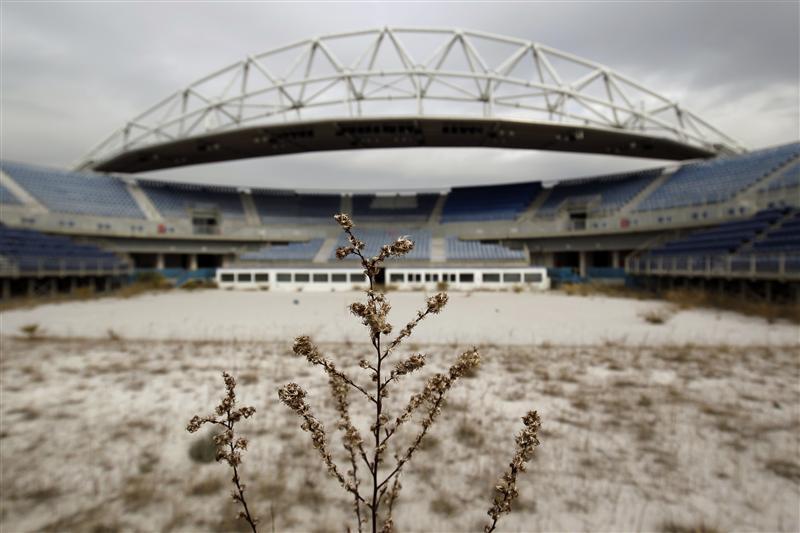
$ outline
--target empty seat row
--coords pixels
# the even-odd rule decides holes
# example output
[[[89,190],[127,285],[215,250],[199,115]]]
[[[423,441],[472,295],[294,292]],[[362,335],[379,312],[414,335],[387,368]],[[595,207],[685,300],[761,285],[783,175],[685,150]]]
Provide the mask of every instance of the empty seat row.
[[[105,175],[57,170],[6,161],[0,161],[0,168],[20,186],[51,211],[73,214],[133,218],[142,219],[144,215],[129,192],[124,182],[117,178]]]
[[[681,167],[637,206],[637,211],[682,207],[727,201],[746,188],[775,171],[792,160],[800,157],[800,143],[793,143],[788,145],[757,151],[746,154],[719,158],[687,164]]]
[[[239,219],[244,218],[244,211],[239,191],[234,188],[186,184],[168,183],[146,180],[139,180],[138,184],[159,212],[166,218],[185,218],[189,216],[190,211],[195,209],[214,210],[218,211],[223,217]]]
[[[297,260],[309,261],[314,259],[325,239],[313,239],[305,242],[291,242],[284,244],[274,244],[255,251],[241,254],[239,258],[244,261],[274,261]]]
[[[453,188],[446,199],[441,218],[441,223],[471,221],[515,220],[531,203],[541,189],[541,184],[536,182],[518,184],[491,186],[467,187],[459,187]]]
[[[471,260],[484,261],[507,260],[526,260],[526,253],[522,250],[514,250],[502,245],[498,243],[490,243],[473,240],[462,240],[457,237],[446,237],[446,258],[449,260]]]
[[[537,215],[548,216],[554,214],[566,202],[582,198],[588,201],[597,200],[596,205],[591,206],[599,210],[617,210],[626,204],[638,194],[663,172],[662,167],[643,171],[575,180],[559,183],[553,187],[545,201],[536,211]]]
[[[362,254],[366,257],[371,257],[378,254],[381,246],[391,244],[399,237],[408,236],[414,243],[414,247],[409,253],[391,260],[430,260],[431,254],[431,234],[429,230],[417,229],[406,229],[382,230],[359,228],[356,236],[366,244]],[[331,259],[335,258],[336,248],[349,246],[346,236],[341,233],[335,246],[331,253]],[[350,255],[346,260],[358,260],[357,256]]]
[[[51,270],[106,269],[120,268],[126,265],[114,254],[110,252],[89,244],[77,244],[65,237],[48,235],[32,230],[10,228],[5,226],[0,226],[0,256],[4,257],[6,261],[16,265],[21,270],[36,270],[40,269]]]

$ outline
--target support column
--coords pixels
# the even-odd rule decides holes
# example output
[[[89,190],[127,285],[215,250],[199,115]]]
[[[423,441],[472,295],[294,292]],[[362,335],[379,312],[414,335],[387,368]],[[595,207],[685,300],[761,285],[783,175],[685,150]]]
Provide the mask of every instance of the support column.
[[[156,254],[156,269],[162,270],[166,267],[164,267],[165,262],[163,253],[160,253]]]
[[[28,297],[34,297],[35,295],[35,279],[31,278],[27,278],[26,292]]]
[[[9,278],[4,278],[1,285],[0,290],[0,299],[5,300],[11,298],[11,282]]]
[[[620,260],[621,256],[620,252],[621,251],[616,250],[612,251],[612,267],[615,268],[620,268],[621,265]]]
[[[587,274],[587,252],[583,251],[579,251],[579,273],[580,277],[585,278]]]
[[[765,297],[767,302],[771,302],[772,300],[772,283],[770,280],[766,280],[765,285]]]
[[[69,278],[69,293],[72,294],[76,291],[77,287],[77,278],[73,276]]]
[[[58,280],[55,278],[51,278],[49,281],[49,292],[50,296],[54,296],[57,295],[58,291]]]
[[[196,271],[198,268],[198,263],[197,254],[189,254],[188,259],[189,257],[189,268],[187,268],[191,271]]]

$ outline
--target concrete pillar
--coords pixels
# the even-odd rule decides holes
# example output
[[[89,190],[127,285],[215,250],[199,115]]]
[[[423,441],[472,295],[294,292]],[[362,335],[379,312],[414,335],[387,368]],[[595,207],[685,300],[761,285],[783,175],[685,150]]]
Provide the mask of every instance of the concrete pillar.
[[[612,251],[612,267],[615,268],[620,268],[621,264],[620,260],[621,256],[620,251],[616,250]]]
[[[765,283],[765,297],[767,302],[771,302],[772,300],[772,282],[768,280]]]
[[[52,297],[53,296],[57,295],[58,291],[58,280],[55,278],[51,278],[49,281],[49,293]]]
[[[77,288],[77,278],[73,276],[69,278],[69,293],[71,294],[75,292]]]
[[[5,300],[11,298],[11,282],[9,278],[4,278],[0,287],[0,299]]]
[[[188,259],[189,257],[189,269],[190,271],[194,271],[198,269],[198,263],[197,254],[189,254]]]
[[[159,253],[157,254],[156,255],[156,269],[157,269],[161,270],[165,268],[164,266],[165,262],[163,253]]]
[[[586,277],[587,273],[587,252],[583,251],[579,251],[579,274],[582,278]]]
[[[28,278],[27,281],[26,288],[26,292],[28,297],[34,297],[35,295],[35,279],[31,278]]]

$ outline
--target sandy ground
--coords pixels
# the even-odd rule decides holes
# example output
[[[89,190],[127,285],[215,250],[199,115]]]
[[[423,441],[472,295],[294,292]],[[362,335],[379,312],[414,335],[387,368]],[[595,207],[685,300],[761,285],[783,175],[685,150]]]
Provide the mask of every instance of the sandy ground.
[[[501,521],[500,531],[681,531],[670,527],[704,525],[724,531],[800,531],[800,360],[795,327],[726,313],[683,310],[661,325],[647,324],[638,314],[662,303],[548,295],[475,293],[455,296],[443,315],[427,321],[395,357],[419,351],[429,354],[429,366],[406,379],[389,399],[389,415],[396,413],[427,376],[448,366],[458,352],[475,342],[485,361],[476,376],[460,381],[451,392],[444,412],[406,472],[395,518],[400,531],[479,531],[485,522],[492,486],[513,453],[513,437],[526,410],[537,409],[543,418],[542,442],[529,471],[519,479],[520,499],[513,513]],[[343,531],[351,522],[349,498],[326,473],[295,416],[277,400],[277,387],[294,380],[309,390],[309,403],[326,428],[339,466],[346,469],[325,377],[290,353],[292,335],[306,332],[323,341],[322,350],[367,388],[370,378],[355,364],[368,353],[360,326],[342,308],[357,295],[204,292],[54,305],[3,314],[0,359],[0,531],[11,533],[33,531],[244,531],[230,499],[229,468],[197,459],[207,437],[184,431],[192,415],[209,413],[222,394],[221,369],[235,373],[242,402],[257,407],[256,416],[239,427],[251,441],[242,472],[254,511],[262,520],[262,531]],[[422,298],[421,293],[393,294],[395,322],[401,323]],[[15,336],[25,323],[37,323],[56,339],[22,340]],[[368,434],[367,409],[353,411],[364,435]],[[418,425],[409,423],[397,442],[409,442]],[[120,338],[108,338],[112,328]]]
[[[601,297],[580,298],[557,293],[474,293],[451,293],[451,302],[438,320],[426,322],[418,328],[415,338],[418,342],[448,343],[551,344],[590,345],[611,341],[634,345],[675,344],[785,345],[800,343],[800,328],[790,323],[769,324],[763,319],[745,317],[736,313],[707,310],[687,310],[674,312],[666,324],[648,324],[641,315],[655,309],[674,311],[663,302]],[[109,338],[109,331],[126,338],[145,339],[263,340],[282,341],[309,331],[320,341],[334,342],[361,339],[361,327],[346,311],[347,304],[361,298],[360,293],[306,293],[207,290],[192,292],[175,291],[122,300],[111,298],[94,301],[56,304],[3,313],[0,323],[0,335],[17,334],[25,324],[37,324],[48,336]],[[418,292],[396,292],[390,294],[395,321],[401,325],[421,306],[425,294]]]
[[[729,531],[798,531],[800,498],[798,356],[792,349],[672,347],[645,348],[612,345],[591,347],[483,347],[485,363],[475,377],[463,380],[452,392],[443,415],[405,474],[396,517],[400,531],[478,531],[485,518],[492,484],[510,457],[521,414],[536,408],[543,417],[542,444],[529,471],[520,480],[521,498],[514,512],[501,522],[501,531],[667,531],[666,524],[704,525]],[[240,531],[229,496],[229,473],[224,465],[192,461],[189,450],[201,437],[183,430],[191,415],[210,411],[222,392],[219,370],[226,367],[238,376],[240,398],[258,408],[255,417],[241,426],[242,433],[252,439],[243,470],[253,508],[271,531],[318,531],[343,531],[348,518],[349,500],[327,475],[294,416],[276,400],[276,387],[294,379],[309,390],[311,407],[324,423],[336,450],[341,449],[324,378],[304,361],[289,355],[288,346],[256,343],[194,343],[102,341],[23,341],[4,339],[2,355],[2,479],[0,503],[2,531]],[[322,346],[366,386],[368,378],[351,363],[363,354],[361,346]],[[456,346],[414,346],[432,355],[432,370],[446,366]],[[420,382],[410,377],[392,405],[393,414]],[[398,438],[407,440],[417,430],[412,426]],[[337,450],[336,459],[343,468],[346,460]]]

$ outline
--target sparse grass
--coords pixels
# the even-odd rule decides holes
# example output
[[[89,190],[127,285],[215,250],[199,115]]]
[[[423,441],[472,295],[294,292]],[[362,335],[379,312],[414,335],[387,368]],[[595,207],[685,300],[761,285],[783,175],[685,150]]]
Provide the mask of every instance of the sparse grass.
[[[30,341],[39,338],[41,334],[41,330],[39,324],[31,323],[32,324],[27,324],[20,327],[20,333],[23,334],[26,339]]]
[[[457,441],[468,447],[478,449],[484,444],[484,436],[474,425],[464,420],[456,427],[455,436]]]
[[[795,483],[800,483],[800,466],[796,461],[781,459],[771,459],[765,465],[766,469],[778,476],[789,480]]]
[[[204,496],[219,493],[226,485],[226,481],[216,476],[209,476],[198,481],[191,486],[189,490],[189,494],[195,496]]]
[[[180,286],[181,289],[189,291],[201,289],[214,289],[219,288],[215,280],[209,279],[191,279],[186,282]]]
[[[683,524],[671,521],[669,521],[662,524],[660,528],[660,533],[721,533],[718,529],[710,526],[702,522],[695,524]]]
[[[639,316],[645,321],[650,324],[657,325],[661,325],[666,323],[671,318],[672,314],[669,310],[662,308],[652,309],[645,311],[641,312]]]
[[[430,503],[430,508],[433,513],[447,517],[453,516],[459,509],[457,505],[443,495],[439,493]]]
[[[209,432],[199,436],[191,443],[189,450],[189,456],[194,462],[201,463],[213,463],[216,459],[216,445],[213,439],[213,432]]]

